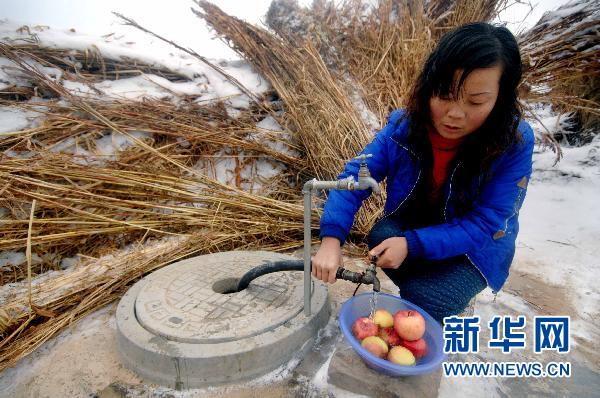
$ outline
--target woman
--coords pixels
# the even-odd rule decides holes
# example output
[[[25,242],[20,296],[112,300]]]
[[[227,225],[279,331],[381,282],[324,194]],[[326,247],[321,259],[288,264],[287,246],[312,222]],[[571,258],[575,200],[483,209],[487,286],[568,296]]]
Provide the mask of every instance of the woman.
[[[367,161],[372,176],[379,182],[387,178],[387,198],[383,215],[368,235],[369,255],[378,257],[377,263],[400,289],[401,296],[424,309],[441,323],[444,317],[460,313],[477,293],[489,285],[495,295],[506,281],[515,250],[515,241],[518,231],[518,212],[522,204],[531,171],[534,137],[530,126],[522,120],[517,98],[517,87],[521,78],[521,59],[516,39],[506,28],[483,23],[473,23],[458,28],[444,35],[426,62],[417,80],[406,109],[393,111],[386,125],[362,153],[374,155]],[[312,261],[312,275],[332,284],[342,259],[341,246],[347,237],[362,201],[370,195],[370,191],[330,191],[320,223],[322,244]],[[359,161],[350,161],[339,178],[358,175]]]

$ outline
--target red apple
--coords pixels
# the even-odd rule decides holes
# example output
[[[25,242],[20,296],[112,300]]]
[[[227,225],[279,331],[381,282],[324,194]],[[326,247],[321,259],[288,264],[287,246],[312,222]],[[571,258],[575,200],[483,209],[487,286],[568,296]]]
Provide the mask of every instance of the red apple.
[[[375,324],[372,320],[367,317],[361,317],[354,322],[352,326],[352,333],[357,339],[362,340],[370,336],[374,336],[378,335],[379,329],[378,325]]]
[[[412,352],[416,359],[418,359],[426,355],[428,351],[428,347],[427,344],[423,338],[413,341],[403,340],[401,341],[401,345],[405,347]]]
[[[401,339],[393,327],[388,327],[384,328],[381,328],[379,333],[379,337],[381,337],[390,347],[396,346],[401,344]]]
[[[416,362],[415,358],[411,351],[406,348],[402,346],[396,346],[391,348],[388,354],[387,358],[390,362],[401,365],[410,366],[415,366]]]
[[[426,325],[425,324],[425,320],[421,314],[417,311],[409,310],[399,310],[394,316],[394,327],[399,336],[403,339],[411,341],[420,339],[424,334]]]
[[[373,354],[381,358],[385,358],[388,353],[388,346],[380,337],[376,336],[369,336],[362,341],[361,344],[364,348]]]
[[[388,311],[384,309],[377,309],[374,313],[373,319],[374,323],[383,328],[392,327],[393,325],[393,318],[392,314]]]

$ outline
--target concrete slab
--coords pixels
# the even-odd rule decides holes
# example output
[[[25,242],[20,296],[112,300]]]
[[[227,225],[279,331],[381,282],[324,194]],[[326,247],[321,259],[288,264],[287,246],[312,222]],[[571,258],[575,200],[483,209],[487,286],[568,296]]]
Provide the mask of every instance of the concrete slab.
[[[354,393],[378,398],[391,397],[437,397],[442,375],[441,369],[428,375],[400,377],[392,377],[381,374],[367,367],[362,360],[354,351],[345,338],[339,340],[329,366],[328,373],[328,384],[340,389]]]
[[[201,256],[175,263],[152,274],[135,284],[122,299],[117,310],[117,323],[118,341],[123,362],[147,381],[178,389],[203,387],[249,379],[262,375],[285,363],[300,351],[309,350],[318,332],[328,321],[330,310],[326,287],[319,281],[313,282],[311,316],[307,318],[303,312],[303,280],[301,271],[279,272],[256,278],[245,291],[233,293],[220,293],[236,279],[252,268],[264,262],[296,258],[275,253],[238,251]]]

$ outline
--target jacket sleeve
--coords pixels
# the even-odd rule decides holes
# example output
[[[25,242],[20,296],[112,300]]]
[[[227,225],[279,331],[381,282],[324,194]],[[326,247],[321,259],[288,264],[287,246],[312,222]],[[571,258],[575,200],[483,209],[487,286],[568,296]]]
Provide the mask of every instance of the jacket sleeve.
[[[341,190],[328,190],[328,198],[325,204],[323,214],[320,220],[320,238],[327,236],[336,237],[343,245],[354,222],[355,216],[364,200],[370,196],[372,189],[355,191]],[[386,126],[378,132],[372,141],[359,154],[372,154],[373,156],[367,159],[367,164],[372,177],[379,183],[387,176],[389,166],[388,151],[388,136],[393,130],[403,111],[397,110],[391,113]],[[354,159],[347,163],[344,170],[336,179],[342,179],[352,175],[357,180],[361,161]]]
[[[523,122],[521,130],[523,134],[524,142],[516,144],[511,151],[506,153],[501,159],[492,178],[485,183],[475,202],[473,210],[464,216],[455,218],[443,224],[416,229],[412,231],[418,240],[418,244],[413,243],[411,257],[420,257],[430,259],[441,259],[463,254],[481,249],[495,240],[502,239],[508,234],[507,230],[510,219],[517,216],[524,199],[527,185],[532,171],[532,157],[534,142],[533,132],[527,123]]]

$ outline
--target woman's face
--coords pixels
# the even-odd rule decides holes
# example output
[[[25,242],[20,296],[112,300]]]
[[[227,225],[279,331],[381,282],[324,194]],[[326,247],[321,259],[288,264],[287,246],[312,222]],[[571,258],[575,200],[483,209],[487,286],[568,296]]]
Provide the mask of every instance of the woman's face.
[[[430,106],[432,125],[439,134],[445,138],[454,139],[460,138],[472,133],[482,125],[494,107],[498,96],[500,79],[503,67],[497,66],[473,70],[463,83],[458,99],[451,97],[447,98],[431,97]],[[454,77],[455,86],[463,71],[458,69]]]

